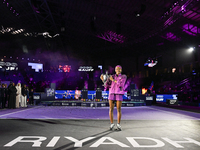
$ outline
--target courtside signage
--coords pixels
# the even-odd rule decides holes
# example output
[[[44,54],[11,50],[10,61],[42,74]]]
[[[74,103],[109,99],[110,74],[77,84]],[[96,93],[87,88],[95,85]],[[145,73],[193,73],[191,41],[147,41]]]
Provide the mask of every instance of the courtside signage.
[[[17,144],[22,143],[31,147],[56,147],[56,145],[61,138],[63,138],[69,142],[75,143],[71,146],[76,147],[84,147],[85,143],[88,143],[88,141],[94,141],[88,146],[95,148],[95,147],[99,147],[102,145],[115,145],[124,148],[148,148],[161,148],[168,144],[175,148],[184,148],[184,146],[190,144],[191,147],[195,147],[200,149],[200,142],[194,139],[187,137],[179,138],[179,139],[164,137],[159,138],[143,137],[125,137],[126,143],[126,144],[114,138],[110,137],[99,137],[101,138],[93,137],[87,137],[83,139],[77,139],[73,137],[69,136],[65,136],[63,137],[59,136],[55,136],[51,138],[50,139],[44,136],[18,136],[18,137],[5,144],[3,147],[10,147],[17,146]],[[44,140],[47,144],[43,144]],[[141,140],[142,142],[147,144],[141,144]]]

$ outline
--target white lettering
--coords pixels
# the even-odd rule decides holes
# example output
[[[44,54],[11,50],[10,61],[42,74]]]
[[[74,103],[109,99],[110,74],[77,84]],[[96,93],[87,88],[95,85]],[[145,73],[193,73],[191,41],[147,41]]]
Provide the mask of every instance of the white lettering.
[[[34,95],[33,98],[34,99],[40,99],[40,96],[38,96]]]
[[[161,141],[156,139],[144,137],[126,137],[128,141],[132,144],[133,147],[141,147],[139,148],[143,147],[147,147],[149,148],[156,147],[163,147],[165,144]],[[157,144],[153,145],[141,145],[136,142],[135,139],[144,140],[150,140],[155,142]]]
[[[122,143],[110,137],[104,137],[100,138],[100,139],[90,146],[91,147],[97,147],[102,144],[116,144],[122,147],[129,147],[129,146]],[[103,142],[106,140],[110,140],[112,142]]]
[[[48,143],[46,147],[54,147],[60,138],[60,136],[57,136],[53,137],[51,141]]]
[[[80,140],[80,141],[72,137],[64,137],[67,138],[67,139],[72,141],[75,142],[74,147],[82,147],[82,144],[87,141],[94,139],[96,137],[89,137],[85,139]]]
[[[173,141],[168,138],[161,138],[163,139],[177,148],[185,148],[179,144],[177,143],[192,143],[197,145],[200,146],[200,142],[194,140],[190,138],[183,138],[187,140],[188,141]]]
[[[150,97],[146,97],[146,100],[153,100],[153,96],[148,96]]]
[[[156,101],[163,101],[165,99],[161,98],[156,98]]]
[[[6,147],[11,147],[17,143],[20,142],[25,142],[25,143],[29,142],[33,143],[32,147],[40,147],[42,143],[42,141],[46,140],[48,138],[41,136],[20,136],[18,137],[12,141],[5,145],[3,146]],[[32,139],[36,138],[38,140],[21,140],[25,138],[26,138]]]

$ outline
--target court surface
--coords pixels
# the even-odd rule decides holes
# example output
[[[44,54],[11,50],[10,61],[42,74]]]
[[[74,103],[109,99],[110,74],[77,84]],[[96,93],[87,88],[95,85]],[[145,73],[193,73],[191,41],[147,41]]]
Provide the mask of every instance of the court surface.
[[[11,149],[15,150],[18,149],[22,150],[33,149],[53,149],[57,150],[72,149],[79,149],[83,150],[94,149],[100,150],[105,149],[113,150],[136,149],[141,150],[145,149],[162,150],[173,150],[177,149],[196,150],[200,150],[200,113],[191,112],[163,107],[153,106],[127,107],[122,107],[122,122],[121,120],[122,131],[115,130],[111,131],[108,129],[110,124],[108,115],[109,111],[108,107],[93,108],[87,107],[75,107],[53,106],[35,106],[35,107],[7,110],[9,109],[0,110],[0,149]],[[116,107],[114,112],[115,124],[116,122],[117,114]]]

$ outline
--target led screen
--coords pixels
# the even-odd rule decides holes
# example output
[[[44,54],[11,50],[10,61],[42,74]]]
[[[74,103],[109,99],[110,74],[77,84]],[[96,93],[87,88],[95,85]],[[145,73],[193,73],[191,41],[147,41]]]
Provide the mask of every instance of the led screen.
[[[58,67],[59,72],[70,72],[71,68],[71,66],[69,65],[59,65],[59,69]]]
[[[156,101],[159,102],[166,102],[167,99],[173,99],[177,100],[178,98],[178,94],[157,94],[156,97]]]
[[[30,67],[36,71],[34,72],[39,72],[40,69],[43,73],[43,64],[37,63],[28,63],[28,66],[32,66]]]
[[[55,99],[79,99],[77,98],[81,97],[81,91],[79,90],[56,90],[55,93]],[[94,99],[96,95],[96,91],[90,91],[89,89],[88,94],[88,99]],[[104,99],[108,99],[109,91],[102,91],[102,96]],[[123,94],[123,99],[128,99],[127,96],[127,92],[125,92],[124,96]]]

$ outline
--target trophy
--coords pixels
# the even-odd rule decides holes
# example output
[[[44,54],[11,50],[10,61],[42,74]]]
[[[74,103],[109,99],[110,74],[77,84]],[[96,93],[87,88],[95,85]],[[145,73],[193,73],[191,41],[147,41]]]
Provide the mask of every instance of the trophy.
[[[110,75],[108,75],[108,71],[106,71],[106,74],[102,74],[103,76],[103,84],[104,82],[103,86],[106,86],[106,84],[108,80],[110,77]]]

